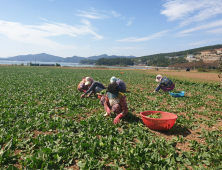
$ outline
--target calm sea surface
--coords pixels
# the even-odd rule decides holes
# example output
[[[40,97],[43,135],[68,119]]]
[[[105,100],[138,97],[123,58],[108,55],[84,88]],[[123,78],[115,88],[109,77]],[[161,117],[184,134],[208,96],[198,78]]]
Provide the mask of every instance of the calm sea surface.
[[[32,63],[47,64],[55,64],[57,63],[61,65],[62,66],[73,66],[77,67],[75,66],[80,66],[80,67],[84,65],[80,65],[77,63],[73,63],[57,62],[49,62],[33,61],[14,61],[4,60],[0,60],[0,65],[19,65],[23,64],[26,65],[31,62]],[[88,64],[87,66],[89,66]]]
[[[49,62],[33,61],[14,61],[4,60],[0,60],[0,65],[19,65],[24,64],[26,67],[28,63],[33,62],[31,63],[47,64],[54,64],[58,63],[59,64],[63,67],[65,66],[74,67],[100,67],[113,68],[130,69],[153,69],[157,67],[149,66],[132,66],[124,67],[108,66],[104,66],[88,65],[82,65],[78,63],[74,63],[60,62]]]

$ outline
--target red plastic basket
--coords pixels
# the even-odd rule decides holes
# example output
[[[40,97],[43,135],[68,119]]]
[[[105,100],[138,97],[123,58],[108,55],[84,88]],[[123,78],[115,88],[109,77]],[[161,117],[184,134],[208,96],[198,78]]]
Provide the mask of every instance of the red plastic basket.
[[[141,112],[140,114],[145,125],[149,128],[153,130],[157,130],[161,131],[171,129],[174,124],[177,118],[178,118],[177,115],[176,115],[172,113],[160,111],[143,111],[145,112]],[[159,119],[155,118],[150,118],[146,116],[152,114],[157,114],[155,113],[160,113],[162,116],[163,117]]]

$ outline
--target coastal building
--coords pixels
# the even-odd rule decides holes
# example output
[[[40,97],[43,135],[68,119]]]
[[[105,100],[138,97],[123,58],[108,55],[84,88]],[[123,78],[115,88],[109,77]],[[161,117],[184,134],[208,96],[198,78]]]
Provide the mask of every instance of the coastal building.
[[[187,59],[194,59],[196,57],[192,54],[188,54],[187,57]]]
[[[192,54],[188,54],[186,58],[186,59],[188,62],[199,61],[199,59],[198,59]]]

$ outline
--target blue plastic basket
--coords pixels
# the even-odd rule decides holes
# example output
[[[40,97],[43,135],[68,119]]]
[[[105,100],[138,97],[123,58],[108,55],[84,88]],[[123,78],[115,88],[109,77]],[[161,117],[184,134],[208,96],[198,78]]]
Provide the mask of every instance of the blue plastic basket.
[[[183,97],[185,93],[186,92],[182,91],[179,93],[175,93],[169,92],[170,95],[174,97]]]

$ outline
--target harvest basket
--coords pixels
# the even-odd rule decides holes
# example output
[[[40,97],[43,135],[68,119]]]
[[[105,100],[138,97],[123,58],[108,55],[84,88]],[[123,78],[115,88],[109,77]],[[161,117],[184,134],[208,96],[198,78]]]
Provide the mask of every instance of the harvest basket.
[[[185,93],[184,91],[180,91],[180,93],[175,93],[169,92],[170,95],[174,97],[183,97]]]
[[[141,112],[140,114],[145,125],[149,128],[153,130],[163,131],[172,128],[177,118],[178,118],[177,115],[176,115],[172,113],[160,111],[143,111],[145,112]],[[146,116],[148,115],[155,114],[159,113],[163,116],[160,119],[156,118],[150,118]]]

